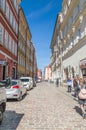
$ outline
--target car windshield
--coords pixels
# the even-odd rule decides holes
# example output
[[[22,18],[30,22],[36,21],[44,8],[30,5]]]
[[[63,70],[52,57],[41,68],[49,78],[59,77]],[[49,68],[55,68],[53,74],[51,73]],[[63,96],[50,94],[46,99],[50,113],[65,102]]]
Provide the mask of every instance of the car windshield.
[[[19,79],[23,82],[29,82],[29,79]]]

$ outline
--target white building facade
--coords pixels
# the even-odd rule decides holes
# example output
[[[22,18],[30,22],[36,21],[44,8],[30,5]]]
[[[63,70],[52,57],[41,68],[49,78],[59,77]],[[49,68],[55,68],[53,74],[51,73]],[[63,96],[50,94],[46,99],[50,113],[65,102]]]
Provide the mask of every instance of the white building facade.
[[[54,63],[53,62],[54,57],[52,58],[51,59],[51,66],[53,69],[53,63],[54,65],[56,61],[55,70],[54,68],[55,72],[52,71],[52,79],[58,76],[63,80],[67,79],[67,77],[71,77],[72,78],[77,75],[78,75],[81,77],[84,75],[86,75],[86,0],[63,0],[62,7],[62,11],[57,18],[57,19],[55,27],[51,44],[52,56],[55,52],[55,46],[57,46],[56,54],[57,53],[59,54],[57,55],[56,55],[56,59]],[[60,61],[60,65],[58,65],[59,63]],[[59,28],[56,27],[60,26],[59,27]],[[56,71],[56,76],[55,74]],[[56,44],[55,42],[56,40]],[[58,75],[57,73],[58,71]],[[54,75],[54,77],[53,76]]]

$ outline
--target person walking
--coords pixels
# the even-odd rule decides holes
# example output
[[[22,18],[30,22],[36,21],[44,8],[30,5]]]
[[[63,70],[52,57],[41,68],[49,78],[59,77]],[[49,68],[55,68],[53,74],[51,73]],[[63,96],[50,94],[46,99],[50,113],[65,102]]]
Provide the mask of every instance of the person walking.
[[[57,78],[56,81],[56,87],[59,87],[59,78]]]
[[[83,120],[86,116],[85,107],[86,99],[81,99],[78,94],[78,101],[80,105],[80,108],[82,112],[82,114]],[[84,87],[86,90],[86,87],[84,83],[84,80],[82,79],[80,79],[79,84],[79,93]]]
[[[68,78],[67,80],[68,92],[71,92],[72,85],[72,81],[71,78]]]
[[[76,76],[73,80],[73,84],[74,92],[74,97],[76,97],[77,99],[79,87],[79,83],[77,78]]]

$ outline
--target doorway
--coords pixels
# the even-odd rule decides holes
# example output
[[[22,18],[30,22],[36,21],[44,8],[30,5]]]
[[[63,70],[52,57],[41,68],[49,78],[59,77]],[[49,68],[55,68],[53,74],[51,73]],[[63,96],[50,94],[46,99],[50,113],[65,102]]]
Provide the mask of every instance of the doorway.
[[[6,66],[3,66],[3,76],[2,78],[4,81],[5,77],[6,71]]]

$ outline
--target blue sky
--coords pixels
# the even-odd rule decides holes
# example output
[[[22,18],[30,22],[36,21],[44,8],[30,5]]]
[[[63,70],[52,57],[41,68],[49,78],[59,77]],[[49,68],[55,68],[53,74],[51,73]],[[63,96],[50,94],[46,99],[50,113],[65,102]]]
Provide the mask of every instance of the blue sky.
[[[40,68],[43,72],[45,65],[46,67],[49,63],[50,65],[50,57],[51,53],[50,46],[52,38],[53,33],[56,20],[57,14],[61,11],[62,1],[63,0],[22,0],[21,7],[23,8],[24,12],[25,15],[30,29],[30,31],[32,35],[32,40],[31,40],[33,43],[35,47],[36,51],[37,62],[38,68]]]

